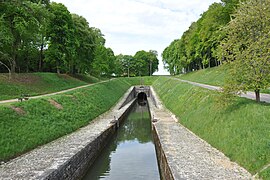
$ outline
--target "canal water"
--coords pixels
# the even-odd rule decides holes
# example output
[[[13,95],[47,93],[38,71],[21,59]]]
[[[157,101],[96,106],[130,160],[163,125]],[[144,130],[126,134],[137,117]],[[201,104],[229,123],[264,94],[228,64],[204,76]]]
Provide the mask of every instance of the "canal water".
[[[100,156],[96,160],[89,170],[85,177],[82,179],[87,180],[106,179],[115,180],[124,180],[128,179],[131,180],[135,179],[150,180],[158,180],[160,179],[156,155],[155,148],[152,137],[151,132],[151,125],[150,116],[147,105],[141,106],[137,104],[132,108],[131,112],[120,127],[118,131],[109,144],[104,149]]]

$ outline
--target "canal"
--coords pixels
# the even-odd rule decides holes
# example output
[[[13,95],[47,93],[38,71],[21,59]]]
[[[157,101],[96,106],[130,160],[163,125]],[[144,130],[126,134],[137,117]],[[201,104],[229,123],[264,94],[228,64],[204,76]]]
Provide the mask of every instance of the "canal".
[[[159,180],[160,179],[156,155],[155,148],[152,137],[151,130],[151,124],[149,111],[147,105],[141,106],[137,103],[136,103],[128,116],[120,127],[116,134],[111,140],[111,142],[107,145],[91,167],[86,175],[83,179],[85,180],[106,179],[116,180],[129,179]]]

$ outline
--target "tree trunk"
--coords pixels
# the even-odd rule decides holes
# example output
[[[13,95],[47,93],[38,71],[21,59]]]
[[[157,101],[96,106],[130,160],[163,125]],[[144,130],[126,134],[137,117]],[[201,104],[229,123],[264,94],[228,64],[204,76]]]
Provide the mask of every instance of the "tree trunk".
[[[16,60],[14,59],[16,57],[12,57],[14,58],[10,61],[12,62],[10,63],[11,67],[10,70],[11,68],[11,73],[14,74],[16,69]]]
[[[58,59],[56,59],[56,66],[57,74],[60,74],[60,60]]]
[[[260,102],[260,90],[255,90],[256,100],[258,102]]]
[[[40,47],[40,52],[39,65],[39,71],[41,72],[42,71],[43,61],[43,47],[44,49],[43,36],[42,38],[42,43]]]

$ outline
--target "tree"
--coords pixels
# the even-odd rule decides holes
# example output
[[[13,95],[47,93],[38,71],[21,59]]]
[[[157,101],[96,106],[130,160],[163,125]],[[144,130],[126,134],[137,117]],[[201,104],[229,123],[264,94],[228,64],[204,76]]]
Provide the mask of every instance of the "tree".
[[[93,71],[92,69],[93,74],[94,74],[100,77],[100,76],[104,76],[108,77],[112,75],[115,71],[115,58],[113,51],[109,48],[104,47],[106,46],[100,45],[96,48],[95,53],[95,55],[92,67],[93,67]]]
[[[184,32],[181,38],[173,41],[162,53],[163,62],[171,74],[175,75],[183,72],[187,72],[204,68],[210,67],[217,66],[221,64],[221,60],[219,58],[219,45],[222,40],[227,36],[223,29],[231,20],[231,15],[235,10],[239,3],[239,0],[222,0],[222,3],[214,3],[210,5],[207,11],[203,13],[199,19],[191,24],[188,30]]]
[[[259,102],[260,100],[260,90],[263,89],[268,88],[270,84],[270,57],[269,48],[270,40],[269,36],[270,28],[270,0],[253,0],[241,3],[237,11],[232,20],[226,28],[227,36],[226,40],[222,44],[222,49],[227,61],[231,62],[231,69],[230,73],[232,78],[229,85],[233,92],[241,91],[254,90],[256,97],[256,101]]]
[[[73,35],[74,43],[74,49],[75,51],[73,55],[72,60],[70,60],[70,72],[73,74],[77,72],[86,73],[84,72],[89,72],[91,67],[91,64],[94,58],[94,52],[96,44],[96,38],[95,40],[96,35],[94,31],[94,30],[89,27],[89,24],[85,18],[81,16],[72,13],[72,17],[75,29],[74,36]]]
[[[157,58],[157,52],[153,50],[147,52],[143,50],[137,52],[134,57],[134,65],[135,75],[138,76],[145,76],[152,75],[157,69],[158,71],[158,66],[159,62]]]
[[[125,55],[119,54],[121,55],[116,56],[116,65],[115,63],[116,69],[116,74],[119,76],[126,76],[131,77],[129,76],[134,74],[134,57],[130,55]]]
[[[30,44],[33,45],[34,40],[38,33],[39,23],[37,16],[37,10],[43,5],[26,0],[16,0],[12,1],[0,1],[0,11],[4,13],[1,17],[1,35],[7,36],[5,37],[2,45],[1,46],[1,53],[2,58],[6,65],[9,64],[10,69],[11,73],[15,73],[16,67],[18,66],[19,54],[26,44]]]
[[[67,71],[69,62],[68,61],[69,50],[71,45],[74,45],[71,43],[73,36],[73,32],[74,28],[71,14],[63,4],[54,2],[50,4],[50,8],[52,15],[48,27],[48,36],[49,44],[46,56],[47,61],[51,61],[56,63],[56,70],[59,74],[61,69]]]

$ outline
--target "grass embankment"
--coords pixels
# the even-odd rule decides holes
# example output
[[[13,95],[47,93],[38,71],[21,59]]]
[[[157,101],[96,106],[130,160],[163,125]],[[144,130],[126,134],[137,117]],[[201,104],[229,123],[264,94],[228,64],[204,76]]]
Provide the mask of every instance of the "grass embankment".
[[[183,74],[176,77],[179,77],[181,79],[187,80],[200,83],[207,84],[211,85],[220,86],[224,85],[225,78],[227,77],[228,68],[226,65],[222,65],[222,66],[210,68],[204,69],[197,71],[192,72],[185,74]]]
[[[270,104],[258,103],[254,101],[243,98],[236,98],[236,102],[228,108],[221,108],[218,102],[219,93],[185,83],[182,83],[176,80],[165,78],[159,78],[153,85],[158,94],[166,107],[174,113],[180,119],[180,123],[189,129],[212,145],[226,154],[231,159],[237,162],[244,167],[250,172],[254,174],[261,170],[264,166],[270,163],[270,135],[269,131],[270,127],[270,123],[269,119],[270,115]],[[269,169],[261,173],[262,178],[270,177]]]
[[[23,74],[16,74],[10,81],[7,74],[0,74],[0,100],[4,100],[8,99],[19,98],[23,94],[28,94],[31,96],[50,93],[59,91],[79,86],[85,85],[89,83],[94,83],[99,81],[98,79],[90,76],[81,75],[77,75],[73,77],[65,74],[60,74],[60,75],[53,73],[30,73],[26,74],[22,73]]]
[[[225,65],[224,65],[216,67],[210,68],[209,68],[184,74],[177,76],[178,78],[191,81],[205,84],[217,86],[223,86],[225,82],[226,78],[229,78],[229,74],[228,76],[229,71],[228,70],[229,66]],[[270,89],[265,89],[261,90],[261,93],[265,93],[270,94]]]
[[[43,98],[36,99],[20,102],[0,105],[0,161],[10,159],[28,151],[38,146],[49,142],[62,136],[70,133],[88,124],[91,120],[110,109],[127,90],[130,86],[140,84],[140,78],[121,78],[102,83],[93,85],[85,88],[72,91],[66,93]],[[145,77],[145,82],[150,84],[158,78]]]

